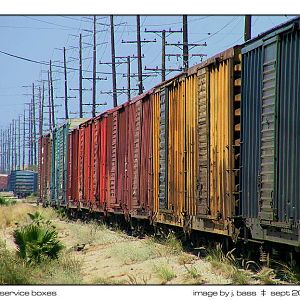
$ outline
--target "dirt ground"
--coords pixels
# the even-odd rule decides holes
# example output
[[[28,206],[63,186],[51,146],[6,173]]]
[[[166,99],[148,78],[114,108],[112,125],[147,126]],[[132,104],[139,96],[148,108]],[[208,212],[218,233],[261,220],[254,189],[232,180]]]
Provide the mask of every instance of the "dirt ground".
[[[65,252],[81,262],[80,283],[85,284],[254,284],[264,283],[247,271],[238,269],[227,263],[222,265],[217,261],[210,261],[206,258],[201,258],[183,251],[180,242],[172,237],[164,243],[160,243],[152,237],[138,238],[130,236],[119,230],[111,230],[107,226],[94,223],[83,223],[79,221],[70,221],[65,218],[59,218],[52,209],[39,208],[42,214],[51,219],[58,232],[58,237],[65,246]],[[27,221],[26,216],[22,219],[18,214],[18,221],[7,221],[5,226],[2,219],[0,238],[6,242],[6,246],[12,250],[16,249],[13,239],[13,230]],[[25,214],[37,208],[30,204],[16,204]]]
[[[106,228],[91,224],[72,223],[60,221],[57,225],[59,230],[61,240],[69,247],[69,251],[79,259],[82,260],[82,264],[83,283],[132,284],[197,284],[205,283],[216,284],[227,284],[231,281],[214,273],[211,269],[210,263],[184,252],[176,246],[162,245],[156,242],[150,237],[140,239],[129,236],[119,231],[113,231]]]

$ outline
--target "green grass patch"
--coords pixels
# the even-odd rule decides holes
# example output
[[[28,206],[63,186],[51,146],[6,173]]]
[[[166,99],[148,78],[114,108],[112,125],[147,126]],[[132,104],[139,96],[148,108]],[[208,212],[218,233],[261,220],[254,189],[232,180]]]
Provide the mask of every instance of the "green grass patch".
[[[55,260],[44,258],[39,264],[35,263],[29,264],[14,252],[7,249],[5,244],[0,240],[0,284],[5,284],[12,285],[17,284],[21,285],[34,284],[78,284],[82,283],[82,279],[81,272],[82,262],[77,260],[71,256],[63,253]]]
[[[208,254],[206,260],[210,262],[213,272],[223,276],[226,278],[231,279],[232,284],[239,284],[243,285],[250,284],[251,280],[251,275],[245,271],[240,269],[240,265],[238,261],[233,254],[236,249],[232,249],[232,250],[225,254],[222,249],[219,243],[216,248],[208,249]]]
[[[16,199],[12,198],[4,197],[0,197],[0,205],[3,206],[15,205],[17,203]]]
[[[161,281],[162,284],[165,284],[173,279],[177,277],[176,274],[170,266],[166,264],[161,264],[163,265],[155,265],[154,267],[154,271]]]
[[[121,260],[124,264],[131,264],[133,263],[145,261],[154,258],[158,256],[158,252],[154,246],[149,247],[149,244],[145,243],[141,243],[137,244],[137,242],[130,243],[126,242],[124,243],[120,243],[115,245],[117,246],[113,248],[112,249],[109,254],[112,256],[116,257]]]

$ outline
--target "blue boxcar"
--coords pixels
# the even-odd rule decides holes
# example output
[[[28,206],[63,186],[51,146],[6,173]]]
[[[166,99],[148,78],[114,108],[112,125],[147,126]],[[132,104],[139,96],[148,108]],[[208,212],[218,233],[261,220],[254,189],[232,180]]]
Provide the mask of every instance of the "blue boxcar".
[[[24,197],[28,196],[33,193],[37,192],[37,184],[38,176],[37,172],[29,170],[15,170],[11,172],[9,183],[9,190],[14,192],[14,196],[15,195],[19,197]]]

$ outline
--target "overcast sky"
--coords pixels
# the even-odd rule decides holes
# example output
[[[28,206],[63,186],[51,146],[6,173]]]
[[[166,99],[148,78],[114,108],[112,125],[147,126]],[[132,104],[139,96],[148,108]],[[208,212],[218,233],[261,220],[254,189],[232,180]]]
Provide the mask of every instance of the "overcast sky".
[[[84,35],[83,68],[86,71],[83,76],[90,77],[92,68],[92,37],[91,32],[93,25],[91,16],[0,16],[0,28],[1,42],[0,51],[37,61],[48,63],[50,59],[58,66],[62,66],[63,56],[62,48],[67,47],[67,67],[78,69],[78,37],[80,32]],[[0,53],[0,128],[5,129],[11,121],[24,112],[25,103],[30,101],[31,88],[23,87],[33,84],[39,85],[41,80],[47,78],[48,66],[29,62]],[[201,16],[194,15],[188,17],[189,43],[207,43],[206,47],[195,47],[189,52],[196,54],[205,54],[209,57],[230,47],[243,42],[244,24],[244,16]],[[109,16],[97,16],[97,66],[98,76],[107,77],[106,81],[97,81],[97,103],[108,103],[97,107],[98,112],[108,109],[112,107],[112,96],[104,93],[112,90],[110,65],[99,65],[98,61],[111,62]],[[180,30],[182,26],[182,16],[141,16],[141,38],[148,40],[157,39],[157,43],[144,43],[142,49],[143,57],[143,67],[153,68],[161,66],[161,38],[156,34],[144,33],[145,29],[150,30],[170,30]],[[115,28],[116,56],[137,55],[136,44],[123,44],[121,40],[136,40],[136,16],[114,16]],[[288,21],[293,16],[253,16],[252,23],[252,35],[255,36],[281,23]],[[56,98],[64,95],[63,69],[59,67],[54,67],[54,91],[58,118],[64,117],[63,99]],[[69,109],[72,117],[78,117],[78,92],[69,90],[69,96],[76,97],[69,100]],[[126,73],[126,64],[120,64],[117,68],[117,88],[127,87],[127,79],[122,75]],[[78,88],[78,71],[71,69],[68,73],[68,88]],[[159,72],[156,77],[149,77],[144,80],[145,91],[161,81]],[[171,57],[167,61],[167,68],[178,68],[182,66],[182,60]],[[182,34],[175,33],[167,37],[167,43],[176,43],[182,40]],[[167,46],[166,50],[167,54],[182,53],[178,47]],[[88,91],[84,91],[84,103],[91,103],[92,93]],[[124,94],[118,94],[118,104],[124,103],[128,97]],[[131,68],[133,73],[137,73],[137,59],[132,59]],[[195,56],[190,59],[190,66],[200,62],[200,57]],[[91,107],[85,106],[86,117],[91,117]],[[88,80],[84,80],[84,88],[90,89],[92,83]],[[132,88],[136,88],[137,80],[132,78]],[[48,88],[45,84],[45,97],[47,97]],[[175,72],[169,73],[167,77],[174,76]],[[49,122],[45,113],[45,123]]]

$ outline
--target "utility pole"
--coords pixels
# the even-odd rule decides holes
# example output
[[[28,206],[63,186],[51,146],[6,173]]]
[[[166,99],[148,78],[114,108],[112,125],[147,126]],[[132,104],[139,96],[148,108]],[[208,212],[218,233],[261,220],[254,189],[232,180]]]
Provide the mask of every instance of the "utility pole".
[[[51,131],[52,125],[51,107],[51,90],[50,77],[50,73],[48,70],[47,74],[48,72],[48,111],[49,127],[49,131]]]
[[[142,67],[142,56],[141,47],[140,30],[140,17],[138,14],[136,18],[137,22],[137,47],[138,65],[138,82],[139,94],[142,94],[143,92],[143,84]]]
[[[7,134],[7,163],[9,173],[11,170],[11,151],[10,153],[11,145],[10,136],[11,128],[11,124],[10,124]]]
[[[32,133],[31,112],[31,106],[29,103],[28,118],[28,168],[31,168],[32,164]]]
[[[159,69],[157,66],[156,69],[150,69],[145,67],[145,70],[153,70],[157,71],[157,70],[161,70],[161,78],[162,82],[165,81],[166,77],[166,71],[170,71],[168,72],[175,71],[181,71],[181,69],[170,69],[166,70],[166,32],[169,36],[170,35],[174,33],[182,33],[182,30],[173,30],[169,29],[168,31],[164,30],[149,30],[145,29],[145,33],[154,33],[159,35],[159,37],[161,33],[162,45],[162,50],[161,65],[161,69]]]
[[[53,87],[52,70],[52,64],[50,59],[50,95],[51,105],[52,121],[52,128],[56,127],[55,126],[55,120],[54,103],[54,98]]]
[[[126,41],[122,40],[122,43],[136,43],[137,45],[137,57],[136,57],[138,61],[138,75],[137,73],[138,81],[138,88],[139,94],[142,94],[143,92],[143,79],[144,75],[142,71],[142,59],[144,56],[142,55],[142,51],[141,47],[142,43],[147,43],[156,42],[156,39],[152,40],[141,40],[140,33],[140,15],[137,15],[136,17],[137,29],[137,39],[134,41]]]
[[[115,49],[114,30],[114,26],[113,15],[110,15],[110,20],[111,38],[111,48],[112,66],[112,76],[113,94],[113,106],[116,107],[117,105],[117,93],[116,88],[117,90],[116,81],[116,75],[115,56]]]
[[[83,105],[82,92],[82,34],[80,34],[79,39],[79,117],[82,118],[83,116],[82,103]]]
[[[92,117],[95,117],[96,113],[96,16],[94,16],[93,19],[94,28],[93,33],[93,71],[93,79],[92,96]]]
[[[37,164],[37,156],[36,133],[36,125],[35,108],[35,87],[33,82],[32,87],[32,120],[33,130],[32,134],[33,136],[32,140],[33,144],[33,159],[32,163],[34,164],[35,167]]]
[[[11,168],[13,171],[14,167],[14,119],[10,125],[11,135],[10,134],[11,146]]]
[[[16,168],[16,133],[15,135],[16,131],[16,125],[15,120],[12,120],[12,155],[13,161],[12,166],[15,171]]]
[[[165,50],[166,36],[166,32],[164,29],[162,32],[162,67],[160,68],[162,68],[161,72],[162,70],[161,76],[162,82],[164,82],[166,77],[165,71],[166,67],[165,60]]]
[[[21,115],[19,115],[18,120],[18,168],[20,171],[21,167]]]
[[[132,100],[131,99],[131,75],[130,77],[131,73],[131,67],[130,56],[127,56],[127,91],[128,101]]]
[[[186,70],[188,69],[189,65],[189,57],[188,40],[188,28],[187,19],[187,15],[183,15],[183,69]]]
[[[42,94],[41,96],[41,91],[39,87],[40,101],[40,114],[39,123],[40,125],[39,136],[42,136],[43,134],[43,130],[44,114],[44,106],[45,98],[44,100],[45,95],[44,97],[45,92],[44,85],[44,81],[42,84]]]
[[[1,149],[1,172],[5,173],[6,172],[5,161],[5,137],[4,130],[1,129],[1,141],[0,145]]]
[[[115,92],[116,94],[120,93],[123,94],[126,92],[128,100],[129,101],[130,101],[131,95],[131,90],[139,90],[137,89],[131,89],[131,65],[130,58],[137,58],[137,56],[131,56],[133,57],[127,56],[115,56],[115,59],[122,59],[118,61],[115,61],[115,64],[119,65],[122,64],[127,64],[127,75],[126,73],[127,81],[127,89],[123,88],[120,89],[116,88],[115,87]],[[106,92],[101,91],[100,94],[114,94],[114,91],[108,92],[110,91]],[[98,63],[108,65],[113,64],[110,62],[100,62]],[[116,101],[115,103],[114,101],[114,105],[117,105]],[[125,77],[124,75],[123,73],[123,77]]]
[[[8,139],[8,166],[10,172],[12,169],[12,147],[11,132],[11,124],[9,124]]]
[[[65,97],[64,96],[65,100],[65,119],[68,119],[68,102],[67,85],[67,76],[66,59],[66,49],[64,46],[63,50],[64,56],[64,77]]]
[[[13,120],[14,124],[14,157],[15,155],[14,162],[14,167],[16,171],[17,168],[17,158],[18,160],[17,151],[17,120]]]
[[[24,171],[25,167],[25,160],[26,144],[25,140],[26,136],[26,110],[24,110],[23,121],[23,144],[22,161],[22,168]]]
[[[244,40],[245,42],[251,39],[251,15],[246,15],[245,18],[245,23],[244,36]]]

